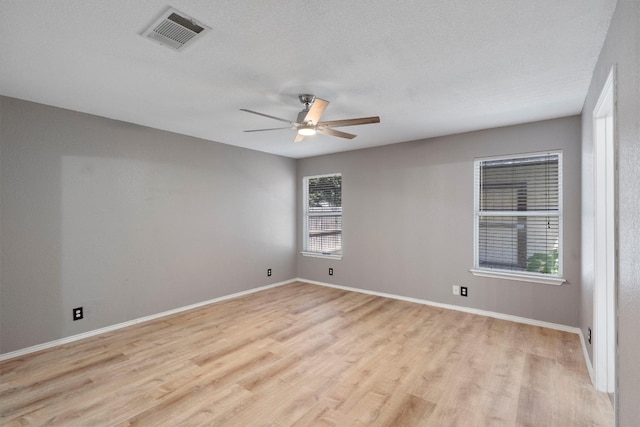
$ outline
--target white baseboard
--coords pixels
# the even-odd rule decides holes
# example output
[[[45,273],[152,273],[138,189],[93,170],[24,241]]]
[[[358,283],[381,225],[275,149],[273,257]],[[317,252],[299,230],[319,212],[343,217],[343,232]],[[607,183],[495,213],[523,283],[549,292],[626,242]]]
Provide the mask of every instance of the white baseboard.
[[[581,341],[588,370],[593,381],[593,369],[588,354],[582,331],[578,328],[495,312],[488,311],[419,299],[386,293],[338,285],[310,280],[302,278],[296,278],[290,280],[255,288],[182,307],[98,329],[29,347],[0,355],[0,361],[2,361],[65,344],[137,324],[193,309],[218,302],[289,284],[297,281],[317,285],[389,298],[474,314],[536,326],[548,328],[578,334]]]
[[[139,318],[113,325],[52,341],[36,345],[4,354],[0,354],[0,361],[2,361],[32,353],[83,339],[119,329],[156,319],[211,304],[222,301],[235,298],[268,289],[288,284],[296,281],[296,279],[289,280],[260,287],[240,292],[219,297],[205,301],[151,315]]]
[[[453,305],[434,302],[426,300],[373,291],[363,289],[344,286],[298,278],[295,280],[312,284],[367,294],[389,298],[458,311],[490,317],[525,324],[578,334],[582,346],[585,363],[590,377],[591,382],[595,387],[595,381],[594,370],[588,352],[585,339],[582,330],[579,328],[511,315],[500,313]]]
[[[585,361],[590,378],[591,382],[594,386],[595,388],[595,376],[593,366],[591,362],[591,360],[589,356],[585,338],[584,337],[582,330],[579,330],[579,335],[583,351]]]
[[[516,316],[495,312],[448,304],[439,303],[426,300],[374,291],[344,286],[298,278],[297,281],[323,286],[378,296],[415,303],[453,310],[495,318],[525,324],[578,334],[582,336],[581,331],[579,328],[532,319]]]

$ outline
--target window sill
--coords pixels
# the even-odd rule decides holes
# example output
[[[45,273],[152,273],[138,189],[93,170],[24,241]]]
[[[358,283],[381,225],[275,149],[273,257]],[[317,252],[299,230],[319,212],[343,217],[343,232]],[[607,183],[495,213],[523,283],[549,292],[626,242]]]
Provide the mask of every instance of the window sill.
[[[303,256],[310,257],[341,260],[342,259],[342,255],[317,253],[318,252],[308,252],[302,251],[301,253]]]
[[[560,286],[567,280],[561,277],[556,277],[532,274],[524,274],[520,273],[486,269],[474,269],[476,268],[470,270],[471,273],[476,276],[513,280]]]

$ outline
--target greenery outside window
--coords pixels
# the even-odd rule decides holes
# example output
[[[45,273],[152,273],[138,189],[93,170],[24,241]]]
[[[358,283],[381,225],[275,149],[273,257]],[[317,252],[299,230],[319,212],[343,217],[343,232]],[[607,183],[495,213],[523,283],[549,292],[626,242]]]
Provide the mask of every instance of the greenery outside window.
[[[562,191],[562,158],[560,152],[554,152],[494,158],[479,159],[474,162],[475,197],[474,234],[474,266],[471,273],[482,276],[498,277],[551,284],[562,284],[562,215],[561,211]]]
[[[303,183],[303,255],[338,258],[342,257],[342,177],[340,173],[334,174],[312,176],[304,177]]]

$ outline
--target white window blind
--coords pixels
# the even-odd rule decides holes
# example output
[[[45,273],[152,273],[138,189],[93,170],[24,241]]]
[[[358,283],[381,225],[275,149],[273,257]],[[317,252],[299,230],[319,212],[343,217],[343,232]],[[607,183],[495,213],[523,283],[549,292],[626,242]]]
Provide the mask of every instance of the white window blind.
[[[325,175],[304,177],[304,192],[303,253],[327,256],[342,256],[342,178],[341,174]]]
[[[508,271],[523,274],[562,277],[562,217],[561,213],[562,187],[562,175],[561,152],[502,158],[475,160],[475,253],[474,268]]]

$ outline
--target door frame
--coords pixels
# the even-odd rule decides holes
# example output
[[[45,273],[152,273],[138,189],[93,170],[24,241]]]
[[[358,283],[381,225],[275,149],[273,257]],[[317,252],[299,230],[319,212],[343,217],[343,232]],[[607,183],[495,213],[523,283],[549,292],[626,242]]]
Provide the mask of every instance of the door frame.
[[[617,246],[616,225],[616,193],[615,106],[615,67],[612,67],[593,112],[594,196],[594,285],[593,292],[594,302],[593,337],[594,380],[596,389],[614,394],[616,385],[616,331],[617,287],[616,250]]]

